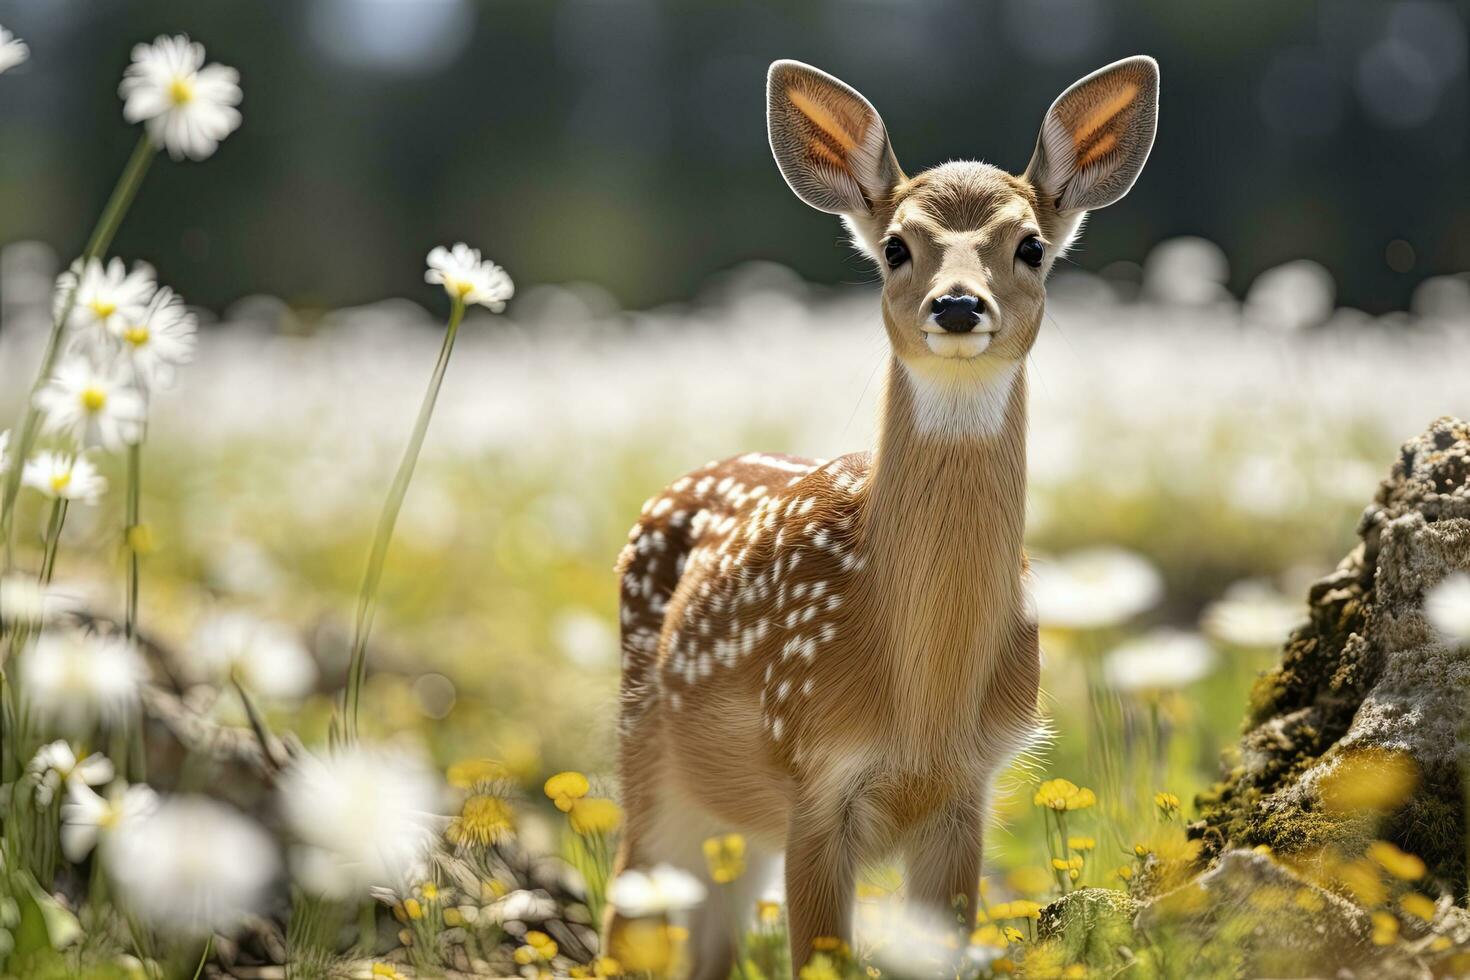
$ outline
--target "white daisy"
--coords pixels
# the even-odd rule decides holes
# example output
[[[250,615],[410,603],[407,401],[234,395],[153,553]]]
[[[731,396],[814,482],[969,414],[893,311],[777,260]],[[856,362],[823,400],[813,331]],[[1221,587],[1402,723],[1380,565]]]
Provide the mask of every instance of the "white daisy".
[[[44,414],[43,431],[62,433],[90,444],[99,443],[110,451],[118,451],[141,438],[142,425],[146,418],[146,405],[141,394],[128,383],[126,368],[123,364],[100,370],[85,357],[72,357],[63,362],[50,380],[35,396],[36,405]]]
[[[437,814],[441,788],[432,770],[417,756],[389,748],[360,745],[335,749],[325,756],[302,755],[279,778],[281,809],[288,828],[301,845],[292,851],[292,870],[298,882],[309,891],[334,898],[352,897],[374,886],[402,889],[423,876],[427,857],[437,840],[442,819]]]
[[[36,490],[48,498],[96,504],[107,488],[107,480],[98,473],[96,467],[85,455],[75,456],[47,451],[43,451],[36,454],[25,466],[22,477],[23,484]]]
[[[36,802],[42,807],[49,806],[58,789],[74,779],[89,787],[103,785],[111,781],[115,774],[114,766],[106,756],[99,753],[87,754],[79,758],[68,742],[60,739],[41,747],[27,766],[27,772],[35,783]]]
[[[25,42],[15,37],[13,33],[0,26],[0,74],[28,60],[29,56],[29,48]]]
[[[19,658],[19,690],[40,721],[50,730],[83,736],[91,733],[98,721],[113,726],[130,718],[137,711],[140,686],[148,677],[147,666],[133,645],[122,638],[70,630],[45,631]]]
[[[65,594],[52,587],[40,585],[32,575],[11,574],[0,579],[0,624],[8,628],[22,625],[32,630],[53,622],[81,607],[76,597]]]
[[[59,319],[69,300],[72,304],[66,324],[79,342],[90,348],[106,340],[109,334],[120,329],[127,322],[141,317],[156,289],[154,269],[145,263],[135,262],[131,273],[121,259],[115,257],[105,264],[96,257],[85,261],[78,259],[58,277],[53,298],[53,316]]]
[[[1231,584],[1223,597],[1207,606],[1201,618],[1201,625],[1207,634],[1225,643],[1241,647],[1274,648],[1284,643],[1292,631],[1307,620],[1306,604],[1282,594],[1266,582],[1248,580]]]
[[[440,246],[434,248],[427,257],[428,270],[425,275],[426,283],[442,285],[451,298],[468,305],[479,304],[497,313],[504,310],[506,302],[514,295],[514,284],[504,269],[489,260],[482,260],[480,251],[458,242],[450,249]]]
[[[1214,665],[1215,655],[1208,642],[1195,633],[1164,628],[1155,630],[1121,645],[1109,653],[1104,660],[1104,677],[1109,686],[1118,691],[1157,691],[1183,688],[1207,675]]]
[[[192,359],[197,337],[197,318],[187,310],[180,297],[168,287],[157,290],[148,306],[137,317],[119,318],[111,324],[111,333],[129,360],[138,384],[148,390],[172,384],[176,367]]]
[[[103,852],[105,867],[126,907],[153,927],[174,935],[198,937],[214,933],[231,934],[246,918],[262,910],[281,865],[275,842],[258,824],[227,805],[205,797],[182,795],[165,798],[153,811],[118,824]]]
[[[1163,580],[1153,565],[1140,555],[1117,548],[1097,548],[1072,553],[1058,560],[1036,560],[1032,567],[1034,578],[1032,594],[1041,626],[1077,629],[1098,629],[1118,625],[1155,605],[1163,595]]]
[[[317,681],[317,668],[312,656],[294,632],[283,626],[242,613],[225,613],[206,620],[194,637],[192,663],[201,679],[223,685],[236,677],[250,694],[276,700],[296,700],[311,692]]]
[[[151,44],[136,44],[118,91],[124,102],[124,118],[131,123],[145,121],[150,140],[167,150],[172,158],[203,160],[214,153],[219,143],[241,124],[241,115],[236,108],[242,98],[237,70],[217,64],[204,65],[204,48],[183,35],[172,37],[160,36]]]
[[[68,801],[62,804],[60,839],[63,852],[70,862],[79,863],[101,842],[106,844],[113,834],[125,826],[150,814],[158,805],[158,796],[150,787],[140,784],[128,786],[119,781],[113,783],[105,798],[84,783],[74,780],[68,783]]]
[[[707,890],[701,881],[688,873],[668,864],[660,864],[647,871],[631,870],[623,872],[608,885],[607,898],[620,914],[631,917],[659,915],[695,907],[705,900]]]
[[[1430,623],[1444,638],[1457,644],[1470,644],[1470,574],[1458,572],[1449,575],[1425,594],[1424,611]]]

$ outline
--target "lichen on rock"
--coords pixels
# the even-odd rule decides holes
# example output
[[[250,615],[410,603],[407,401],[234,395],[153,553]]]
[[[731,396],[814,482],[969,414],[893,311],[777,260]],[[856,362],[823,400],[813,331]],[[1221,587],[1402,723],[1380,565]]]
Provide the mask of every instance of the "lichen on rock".
[[[1206,861],[1233,847],[1266,846],[1286,861],[1354,860],[1376,839],[1388,840],[1428,865],[1423,887],[1436,886],[1458,896],[1466,890],[1465,811],[1461,774],[1470,760],[1470,648],[1437,635],[1422,611],[1425,592],[1455,571],[1470,571],[1470,424],[1442,417],[1423,434],[1408,441],[1357,527],[1361,541],[1333,572],[1315,583],[1309,591],[1310,620],[1287,641],[1280,664],[1257,682],[1238,751],[1222,781],[1198,801],[1202,818],[1190,831],[1203,841]]]

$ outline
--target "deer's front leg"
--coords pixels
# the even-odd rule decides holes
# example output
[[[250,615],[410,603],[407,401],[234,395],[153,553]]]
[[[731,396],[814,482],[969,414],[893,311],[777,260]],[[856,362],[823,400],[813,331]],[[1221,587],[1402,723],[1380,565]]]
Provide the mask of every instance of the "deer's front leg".
[[[912,831],[906,846],[909,900],[928,922],[970,930],[974,925],[982,853],[984,809],[982,796],[978,792],[949,800]]]
[[[855,880],[859,848],[859,830],[855,806],[849,803],[822,805],[810,800],[800,802],[793,810],[786,848],[785,873],[793,975],[797,973],[812,955],[814,940],[820,937],[832,937],[850,943]]]

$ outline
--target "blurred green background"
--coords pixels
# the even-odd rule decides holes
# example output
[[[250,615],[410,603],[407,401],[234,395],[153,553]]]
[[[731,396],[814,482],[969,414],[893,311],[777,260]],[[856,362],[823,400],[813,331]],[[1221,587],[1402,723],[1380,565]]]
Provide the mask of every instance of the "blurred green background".
[[[1292,258],[1313,258],[1334,274],[1342,303],[1375,312],[1401,308],[1423,277],[1470,268],[1466,0],[1118,0],[262,0],[189,4],[158,0],[0,0],[0,22],[30,42],[34,58],[0,85],[0,242],[40,238],[67,255],[79,246],[133,142],[114,92],[131,43],[186,30],[243,75],[245,124],[206,168],[188,167],[148,185],[115,250],[172,269],[195,303],[218,309],[244,294],[271,293],[300,306],[336,307],[391,295],[432,244],[462,238],[478,243],[526,282],[592,280],[635,308],[685,298],[712,272],[752,258],[776,260],[819,282],[864,280],[868,272],[842,248],[828,248],[835,224],[790,198],[768,156],[763,119],[763,70],[777,56],[808,60],[855,84],[881,109],[904,167],[913,171],[953,157],[981,157],[1012,170],[1025,167],[1045,107],[1072,79],[1122,55],[1150,52],[1163,64],[1162,125],[1152,161],[1120,217],[1098,222],[1072,261],[1125,279],[1149,245],[1178,234],[1203,235],[1226,250],[1237,293],[1261,271]]]

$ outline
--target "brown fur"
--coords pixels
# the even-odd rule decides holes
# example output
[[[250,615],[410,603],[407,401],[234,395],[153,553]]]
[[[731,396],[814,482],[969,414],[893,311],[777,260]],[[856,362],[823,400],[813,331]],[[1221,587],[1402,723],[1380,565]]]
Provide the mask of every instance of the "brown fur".
[[[623,616],[621,775],[628,820],[618,870],[672,861],[698,872],[697,837],[723,829],[741,830],[755,851],[785,852],[793,965],[804,964],[818,936],[848,937],[857,862],[896,849],[908,860],[910,900],[961,926],[972,922],[990,780],[1035,731],[1039,665],[1035,626],[1023,611],[1026,385],[1023,365],[1043,318],[1045,272],[1081,220],[1036,190],[1048,172],[1020,178],[981,164],[951,163],[907,179],[897,168],[880,119],[860,95],[812,69],[780,62],[772,71],[772,147],[797,194],[845,214],[861,247],[877,256],[886,237],[901,235],[913,258],[900,269],[886,270],[881,309],[892,349],[877,450],[824,462],[755,454],[708,464],[648,501],[619,561]],[[928,313],[935,296],[961,291],[981,297],[995,328],[979,355],[939,356]],[[707,908],[693,922],[695,976],[724,977],[732,955],[731,920]],[[1107,93],[1084,92],[1109,112],[1072,112],[1092,128],[1076,141],[1098,155],[1110,120],[1125,115]],[[1018,243],[1031,234],[1051,243],[1047,265],[1035,270],[1015,258]]]

